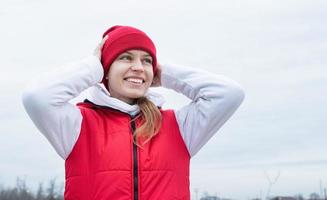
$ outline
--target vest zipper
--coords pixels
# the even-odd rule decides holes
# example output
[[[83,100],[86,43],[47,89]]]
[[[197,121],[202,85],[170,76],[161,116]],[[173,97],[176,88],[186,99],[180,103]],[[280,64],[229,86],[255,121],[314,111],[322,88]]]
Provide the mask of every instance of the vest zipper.
[[[134,200],[138,200],[138,167],[137,150],[137,146],[133,141],[133,172],[134,188]],[[134,122],[133,117],[131,121],[132,132],[132,136],[133,136],[136,129],[135,120]]]

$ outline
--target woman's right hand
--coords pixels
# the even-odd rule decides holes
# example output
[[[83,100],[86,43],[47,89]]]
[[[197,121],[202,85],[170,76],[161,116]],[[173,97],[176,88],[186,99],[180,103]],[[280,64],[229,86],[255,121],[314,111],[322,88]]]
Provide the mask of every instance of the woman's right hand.
[[[157,63],[157,70],[156,74],[153,78],[153,83],[152,81],[151,87],[160,87],[161,85],[161,79],[162,65],[159,63]]]
[[[93,55],[99,58],[100,61],[101,59],[101,54],[103,46],[105,42],[108,38],[108,35],[106,35],[99,44],[98,44],[93,53]]]

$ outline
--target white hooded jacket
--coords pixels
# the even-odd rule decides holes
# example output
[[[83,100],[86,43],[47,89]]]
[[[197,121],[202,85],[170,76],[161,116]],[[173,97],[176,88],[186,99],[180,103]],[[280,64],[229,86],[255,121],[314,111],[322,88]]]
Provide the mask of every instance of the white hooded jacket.
[[[64,66],[55,71],[42,76],[42,78],[36,80],[28,87],[24,91],[22,95],[23,104],[28,114],[38,129],[48,140],[60,156],[65,160],[72,150],[77,140],[80,133],[83,118],[81,113],[77,106],[68,101],[76,97],[83,91],[88,89],[88,94],[87,99],[97,105],[108,106],[132,115],[136,115],[139,111],[138,105],[131,105],[110,96],[104,86],[100,83],[103,77],[103,70],[100,60],[95,56],[90,56],[81,61]],[[175,90],[189,98],[191,102],[179,109],[174,110],[181,135],[191,156],[194,156],[201,148],[220,128],[229,119],[239,106],[243,100],[245,95],[244,91],[238,83],[222,75],[218,75],[197,69],[188,67],[165,64],[162,67],[161,79],[162,87]],[[146,95],[154,104],[160,107],[164,104],[164,98],[159,94],[149,91]]]

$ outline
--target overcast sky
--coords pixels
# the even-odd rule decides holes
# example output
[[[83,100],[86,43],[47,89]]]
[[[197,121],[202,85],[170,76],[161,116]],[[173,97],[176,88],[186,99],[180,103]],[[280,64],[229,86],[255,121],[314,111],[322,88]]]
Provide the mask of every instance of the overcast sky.
[[[27,83],[40,74],[54,69],[68,62],[79,60],[91,54],[99,41],[103,32],[109,27],[117,24],[134,26],[143,30],[153,39],[157,47],[159,62],[180,64],[207,70],[213,73],[225,75],[237,81],[244,87],[246,94],[244,102],[232,117],[191,161],[191,192],[194,200],[196,187],[200,196],[205,191],[219,196],[240,199],[247,199],[253,197],[265,197],[268,190],[267,174],[272,180],[280,173],[278,181],[271,189],[270,195],[292,195],[300,193],[306,196],[313,192],[320,193],[320,183],[327,188],[327,19],[327,1],[281,0],[268,1],[260,0],[239,1],[235,0],[178,0],[153,1],[139,0],[104,1],[96,0],[91,1],[9,0],[2,0],[0,4],[0,70],[0,184],[7,186],[15,185],[16,177],[25,177],[28,185],[35,187],[40,182],[45,182],[54,177],[61,183],[64,179],[64,162],[55,152],[45,138],[38,131],[23,109],[21,101],[21,93]],[[159,89],[166,97],[166,108],[177,108],[188,103],[188,99],[169,90]]]

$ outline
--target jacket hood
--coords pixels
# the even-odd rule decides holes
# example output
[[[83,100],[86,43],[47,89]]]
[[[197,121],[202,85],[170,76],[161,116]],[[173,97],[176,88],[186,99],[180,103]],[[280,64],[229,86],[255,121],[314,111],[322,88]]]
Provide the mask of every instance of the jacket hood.
[[[110,107],[125,113],[127,113],[133,116],[139,113],[140,111],[139,107],[137,104],[131,105],[124,102],[116,98],[110,96],[110,94],[107,89],[106,89],[102,83],[97,83],[97,84],[89,88],[87,93],[86,94],[86,98],[93,103],[97,105]],[[158,107],[162,107],[165,101],[164,97],[160,94],[153,91],[152,91],[150,87],[148,91],[145,95],[146,97]]]

